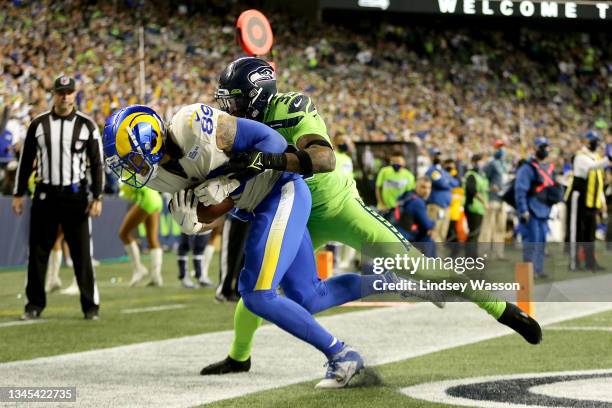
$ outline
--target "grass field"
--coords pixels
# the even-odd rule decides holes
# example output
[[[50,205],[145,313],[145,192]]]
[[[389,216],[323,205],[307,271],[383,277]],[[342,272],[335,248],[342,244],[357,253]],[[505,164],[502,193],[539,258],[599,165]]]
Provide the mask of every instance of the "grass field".
[[[277,330],[263,330],[252,373],[219,378],[201,377],[196,374],[202,364],[224,357],[231,334],[234,303],[219,304],[214,301],[214,289],[189,290],[181,288],[177,279],[174,254],[165,254],[163,272],[165,284],[162,288],[143,287],[129,288],[130,269],[128,263],[103,263],[97,270],[98,285],[101,293],[101,320],[84,321],[77,296],[51,294],[41,323],[12,325],[22,312],[24,301],[24,269],[0,271],[0,377],[9,372],[0,382],[0,386],[13,384],[11,374],[16,366],[36,379],[36,370],[26,367],[53,363],[30,359],[64,355],[78,364],[78,352],[91,351],[111,354],[127,345],[154,344],[177,340],[185,348],[183,356],[173,355],[173,368],[163,369],[165,361],[153,360],[158,366],[146,363],[152,371],[139,379],[129,372],[131,368],[140,373],[143,369],[137,358],[119,371],[136,382],[129,394],[132,400],[102,404],[110,406],[143,406],[145,389],[141,381],[151,382],[151,374],[162,384],[182,375],[172,390],[157,389],[169,398],[185,389],[191,394],[201,393],[202,397],[183,400],[177,397],[172,403],[147,401],[146,406],[194,406],[199,401],[213,401],[212,406],[234,407],[273,406],[317,407],[321,406],[380,407],[396,406],[415,407],[454,406],[410,398],[400,391],[407,386],[445,380],[508,374],[604,369],[612,369],[612,311],[589,314],[544,327],[544,342],[536,347],[528,346],[518,335],[494,332],[481,339],[463,341],[458,331],[449,331],[445,317],[460,321],[464,316],[452,310],[440,312],[430,305],[420,305],[414,309],[387,309],[386,317],[409,313],[411,319],[397,326],[372,328],[364,308],[336,308],[322,315],[348,314],[324,321],[334,327],[353,316],[359,316],[351,330],[373,335],[370,349],[383,348],[383,355],[392,355],[406,345],[397,345],[403,338],[417,349],[410,358],[385,359],[392,362],[376,366],[375,371],[361,377],[348,389],[332,392],[323,392],[312,388],[324,371],[317,353],[297,351],[297,360],[284,367],[281,355],[291,355],[296,342]],[[470,313],[462,328],[464,332],[479,331],[480,326],[497,330],[497,324],[484,317],[483,322],[475,321]],[[418,348],[437,332],[451,343],[433,349],[424,344],[422,353]],[[381,328],[389,331],[394,343],[376,343]],[[513,261],[491,263],[501,274],[512,268]],[[71,282],[72,269],[62,268],[61,277],[65,286]],[[558,268],[555,278],[561,280],[577,277]],[[62,382],[51,374],[41,372],[41,381]],[[232,385],[235,390],[217,398],[214,394]],[[216,277],[217,258],[211,266],[211,277]],[[101,388],[109,388],[102,373],[99,380]],[[276,338],[287,350],[274,349]],[[296,378],[278,382],[278,378],[286,379],[287,374]],[[598,310],[612,309],[612,304],[603,308],[600,303]],[[108,364],[110,377],[116,368]],[[510,252],[510,259],[518,257],[518,253]],[[458,339],[454,347],[452,337],[456,335]]]
[[[449,405],[433,403],[412,399],[401,393],[399,389],[415,384],[458,378],[506,374],[591,369],[612,368],[611,333],[603,331],[554,330],[558,327],[612,327],[612,312],[604,312],[587,317],[568,321],[545,330],[545,341],[537,347],[525,347],[521,339],[512,335],[454,348],[399,362],[376,367],[381,383],[368,384],[368,378],[347,389],[331,392],[322,392],[313,388],[318,380],[266,391],[207,405],[217,407],[289,406],[300,407],[306,406],[359,407],[440,407]]]

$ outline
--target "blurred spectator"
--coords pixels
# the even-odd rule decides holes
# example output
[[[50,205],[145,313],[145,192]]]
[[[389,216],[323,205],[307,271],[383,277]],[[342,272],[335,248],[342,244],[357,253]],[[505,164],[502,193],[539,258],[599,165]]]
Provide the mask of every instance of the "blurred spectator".
[[[466,173],[463,180],[463,184],[465,192],[465,202],[464,206],[469,230],[465,253],[467,257],[477,258],[478,254],[478,240],[480,235],[482,222],[488,206],[489,183],[482,169],[483,157],[479,154],[475,154],[471,160],[471,167]]]
[[[388,216],[395,210],[398,204],[398,198],[403,194],[414,189],[415,185],[415,177],[409,170],[405,168],[405,160],[401,153],[395,153],[389,158],[390,165],[382,168],[379,172],[376,179],[376,196],[378,209]]]
[[[494,144],[495,151],[491,160],[484,166],[483,170],[489,184],[488,207],[483,220],[479,240],[482,244],[483,250],[487,253],[492,253],[493,257],[499,259],[504,259],[504,247],[507,217],[507,210],[505,204],[502,200],[500,194],[504,187],[504,182],[507,177],[507,168],[504,160],[505,152],[504,148],[505,144],[502,140],[497,139]]]
[[[431,192],[431,181],[427,176],[422,176],[417,179],[415,190],[404,194],[401,198],[401,213],[399,221],[396,223],[403,235],[428,257],[436,257],[436,252],[434,242],[431,236],[435,223],[427,214],[426,205],[426,201]]]
[[[576,152],[573,163],[573,178],[567,200],[568,214],[568,230],[570,246],[570,269],[574,271],[580,269],[578,254],[581,248],[584,252],[585,260],[585,269],[595,272],[604,268],[595,261],[595,235],[597,224],[597,217],[600,212],[607,212],[604,191],[604,168],[610,165],[610,159],[601,157],[597,152],[601,142],[601,137],[599,133],[591,130],[585,133],[582,138],[584,144],[581,149]]]
[[[559,185],[555,182],[554,167],[549,158],[549,140],[541,136],[535,139],[535,149],[534,156],[522,164],[517,171],[514,189],[514,196],[520,223],[519,228],[523,242],[523,261],[533,263],[534,271],[536,278],[544,278],[548,277],[544,270],[544,259],[548,228],[547,224],[552,206],[562,200],[562,191]]]
[[[440,155],[435,153],[432,162],[432,166],[426,171],[426,176],[430,178],[432,182],[432,190],[427,202],[427,209],[429,218],[435,220],[436,224],[432,236],[435,242],[444,242],[447,238],[450,221],[449,207],[451,202],[452,189],[460,185],[459,181],[443,168]]]

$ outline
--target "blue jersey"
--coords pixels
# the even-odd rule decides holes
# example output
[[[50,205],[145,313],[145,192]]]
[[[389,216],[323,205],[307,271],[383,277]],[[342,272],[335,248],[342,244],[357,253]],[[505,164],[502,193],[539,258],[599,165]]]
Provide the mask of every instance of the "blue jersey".
[[[401,208],[402,212],[402,219],[407,220],[410,225],[402,225],[402,229],[406,232],[408,240],[416,242],[421,242],[429,240],[429,236],[428,231],[432,229],[435,225],[435,221],[429,218],[427,213],[425,201],[413,191],[405,195],[402,199],[403,203]]]
[[[459,181],[451,175],[439,165],[433,165],[427,170],[426,174],[432,181],[432,190],[426,204],[434,204],[447,209],[450,205],[452,193],[452,189],[459,186]]]

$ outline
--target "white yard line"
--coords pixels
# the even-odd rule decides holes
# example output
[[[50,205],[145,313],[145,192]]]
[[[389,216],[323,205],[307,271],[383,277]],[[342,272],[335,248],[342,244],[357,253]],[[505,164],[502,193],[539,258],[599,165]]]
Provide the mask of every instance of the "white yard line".
[[[34,320],[30,320],[24,321],[18,320],[1,323],[0,324],[0,328],[18,326],[24,325],[28,325],[41,323],[45,323],[48,321],[46,320],[40,319],[36,319]]]
[[[548,330],[563,331],[607,331],[612,332],[612,327],[608,326],[552,326],[554,327],[549,327]]]
[[[139,308],[125,309],[121,310],[120,313],[125,314],[143,313],[160,311],[185,308],[185,304],[170,304],[168,305],[164,305],[148,307]]]
[[[250,373],[207,377],[199,376],[199,370],[205,365],[225,357],[232,337],[232,332],[226,331],[57,356],[0,364],[1,385],[32,386],[52,385],[77,386],[77,403],[81,406],[119,406],[186,407],[221,400],[319,378],[324,374],[324,357],[317,351],[271,325],[266,325],[257,332],[253,355],[253,366]],[[348,313],[320,318],[320,322],[333,333],[359,350],[370,365],[384,364],[505,335],[511,332],[473,305],[462,303],[448,304],[446,310],[439,310],[432,305],[422,303],[400,308],[386,308]],[[537,316],[543,324],[551,324],[612,309],[612,303],[543,303],[536,306]],[[525,343],[524,347],[534,347]]]

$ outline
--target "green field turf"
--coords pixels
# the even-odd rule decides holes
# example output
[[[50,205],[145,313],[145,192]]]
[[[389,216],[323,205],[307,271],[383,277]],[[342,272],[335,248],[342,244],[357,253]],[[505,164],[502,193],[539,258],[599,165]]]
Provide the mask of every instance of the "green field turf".
[[[251,394],[243,397],[227,400],[205,405],[216,407],[364,407],[442,407],[446,405],[411,399],[398,391],[402,388],[416,384],[443,380],[506,374],[608,368],[612,368],[610,332],[600,331],[557,331],[544,328],[544,343],[535,347],[526,345],[518,336],[512,335],[450,349],[395,363],[375,367],[380,383],[367,376],[356,379],[356,385],[340,390],[315,390],[314,386],[318,380]],[[608,311],[578,319],[571,320],[550,327],[569,326],[597,326],[612,327],[612,312]],[[323,366],[320,373],[325,374]]]
[[[235,303],[217,303],[214,299],[214,289],[186,289],[181,287],[177,277],[176,256],[172,253],[165,253],[163,269],[164,287],[158,288],[141,285],[132,288],[128,286],[131,275],[131,268],[127,262],[113,263],[103,263],[96,270],[101,305],[99,321],[84,321],[78,296],[70,296],[53,293],[47,296],[47,306],[42,315],[43,322],[37,324],[0,327],[0,362],[4,362],[90,350],[148,341],[172,338],[232,329]],[[23,312],[25,293],[24,285],[25,269],[20,269],[0,271],[0,324],[16,321]],[[121,310],[179,304],[183,308],[131,314],[124,314]],[[64,288],[72,282],[72,268],[62,267],[60,274]],[[218,279],[218,256],[214,256],[209,275],[215,283]],[[338,308],[327,313],[348,312],[351,308]],[[143,262],[147,267],[149,261],[145,255]]]
[[[133,288],[127,286],[132,273],[128,262],[103,263],[97,270],[97,278],[101,301],[100,320],[96,322],[84,321],[77,296],[69,296],[53,293],[48,296],[47,307],[43,313],[44,323],[0,328],[0,342],[8,347],[0,347],[0,362],[19,360],[170,338],[232,329],[234,303],[218,304],[214,299],[214,289],[189,290],[181,287],[177,278],[176,256],[172,253],[165,253],[163,269],[164,287],[160,288],[140,286]],[[25,268],[0,271],[0,323],[15,321],[23,313]],[[520,260],[520,252],[509,248],[506,261],[488,261],[486,275],[502,281],[514,275],[514,262]],[[560,254],[561,246],[550,247],[553,256],[549,256],[546,261],[556,280],[569,279],[588,275],[567,272],[564,266],[567,259]],[[121,310],[178,304],[183,306],[177,309],[131,314],[123,314]],[[64,287],[70,284],[72,277],[72,268],[62,267],[60,274]],[[216,282],[218,278],[218,254],[212,261],[209,275]],[[336,308],[321,315],[352,311],[352,308]],[[601,261],[607,264],[610,255],[605,253]],[[145,255],[143,262],[148,266],[148,260]]]

